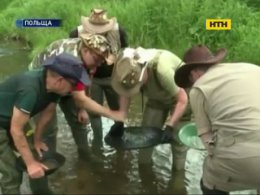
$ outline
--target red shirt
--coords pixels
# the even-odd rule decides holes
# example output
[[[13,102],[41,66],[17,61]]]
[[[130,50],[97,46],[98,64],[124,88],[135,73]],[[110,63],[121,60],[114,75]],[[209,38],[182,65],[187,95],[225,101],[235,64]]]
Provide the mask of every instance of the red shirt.
[[[75,91],[81,91],[86,89],[84,88],[88,87],[83,84],[84,83],[78,82],[76,85],[75,89],[72,90]]]
[[[88,86],[85,86],[83,83],[79,82],[75,85],[77,86],[71,91],[81,91],[87,89]],[[94,73],[95,75],[96,69],[97,68],[91,68],[93,69],[89,70],[90,78],[92,80]],[[85,65],[84,63],[84,67],[87,69],[86,63]]]

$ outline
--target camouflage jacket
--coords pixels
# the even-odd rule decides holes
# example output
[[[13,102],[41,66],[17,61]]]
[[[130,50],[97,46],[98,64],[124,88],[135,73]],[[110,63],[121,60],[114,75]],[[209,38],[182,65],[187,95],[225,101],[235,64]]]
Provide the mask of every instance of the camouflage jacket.
[[[74,38],[72,39],[64,39],[58,40],[52,43],[40,53],[35,57],[34,57],[32,61],[29,65],[29,70],[41,69],[42,68],[41,65],[44,60],[51,55],[55,54],[57,55],[63,52],[66,52],[71,54],[76,57],[78,57],[81,61],[81,58],[79,52],[79,48],[80,38]]]

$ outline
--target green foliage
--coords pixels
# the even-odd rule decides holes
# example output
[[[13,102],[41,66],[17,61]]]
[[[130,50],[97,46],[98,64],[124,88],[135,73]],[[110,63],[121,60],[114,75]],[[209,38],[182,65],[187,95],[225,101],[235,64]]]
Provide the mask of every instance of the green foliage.
[[[255,10],[259,10],[260,12],[260,1],[258,0],[241,0],[244,1],[247,3],[248,7],[249,6]]]
[[[260,60],[258,52],[260,51],[260,28],[258,27],[260,19],[260,12],[258,10],[259,3],[253,4],[254,0],[192,0],[166,0],[162,1],[154,0],[94,0],[88,1],[76,0],[63,2],[63,0],[13,0],[10,4],[5,0],[0,0],[5,2],[5,8],[0,14],[0,36],[9,38],[12,37],[19,37],[29,42],[33,47],[32,55],[34,55],[53,41],[57,39],[66,38],[69,32],[79,24],[81,15],[88,16],[92,7],[101,7],[107,9],[109,16],[116,16],[119,22],[126,30],[128,34],[130,46],[134,47],[141,46],[148,48],[162,48],[170,50],[180,56],[182,56],[186,49],[195,44],[202,43],[207,45],[214,51],[221,47],[227,48],[229,52],[227,58],[228,61],[245,61],[260,64]],[[58,28],[16,28],[15,24],[15,20],[20,18],[60,18],[64,21],[62,27]],[[205,27],[205,21],[209,18],[230,18],[232,21],[232,29],[229,31],[208,31]]]
[[[0,7],[0,11],[1,11],[7,8],[11,1],[9,0],[1,0]]]

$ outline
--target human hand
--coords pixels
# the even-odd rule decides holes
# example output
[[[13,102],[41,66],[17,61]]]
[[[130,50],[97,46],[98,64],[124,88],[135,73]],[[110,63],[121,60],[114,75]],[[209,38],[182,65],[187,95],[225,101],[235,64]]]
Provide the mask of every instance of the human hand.
[[[78,119],[78,121],[81,123],[85,124],[89,123],[89,117],[87,111],[84,109],[80,109],[78,113],[78,117],[77,115]]]
[[[34,147],[38,154],[41,159],[43,155],[42,156],[42,151],[47,151],[48,150],[48,146],[43,142],[40,140],[34,140]]]
[[[109,133],[108,131],[108,135],[117,137],[121,137],[123,135],[124,131],[124,123],[122,122],[118,122],[118,121],[114,123],[111,127]]]
[[[118,111],[110,110],[111,115],[110,113],[110,118],[114,120],[115,121],[122,121],[123,123],[125,116],[124,112],[120,111]]]
[[[208,151],[208,155],[211,156],[213,155],[212,147],[212,145],[214,149],[214,145],[213,136],[212,132],[208,131],[210,132],[202,133],[204,134],[200,135],[200,139],[206,150]]]
[[[167,125],[166,126],[162,134],[161,141],[163,143],[171,143],[173,140],[173,135],[174,127]]]
[[[30,177],[34,179],[37,178],[43,177],[45,174],[45,170],[48,170],[48,167],[43,164],[39,162],[34,160],[35,161],[33,161],[28,165],[27,166],[27,172],[29,176]]]

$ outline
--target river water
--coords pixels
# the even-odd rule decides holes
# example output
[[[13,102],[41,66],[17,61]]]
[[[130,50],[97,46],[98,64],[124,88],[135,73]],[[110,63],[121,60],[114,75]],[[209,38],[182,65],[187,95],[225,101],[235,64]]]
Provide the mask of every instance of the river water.
[[[124,151],[117,151],[104,143],[102,148],[104,159],[103,163],[93,163],[78,160],[76,147],[69,127],[67,124],[63,114],[58,107],[58,120],[59,126],[57,150],[66,157],[66,163],[56,172],[49,177],[50,181],[50,186],[55,193],[60,194],[201,194],[199,183],[202,173],[202,162],[207,153],[192,149],[188,150],[185,166],[185,171],[181,171],[176,173],[171,173],[172,160],[170,146],[167,144],[156,146],[153,155],[154,164],[150,169],[157,176],[155,178],[148,174],[144,176],[147,178],[145,182],[141,180],[138,169],[137,156],[138,150]],[[2,79],[11,74],[26,70],[29,60],[28,55],[29,51],[16,43],[0,43],[0,78]],[[141,112],[141,97],[137,97],[133,102],[130,108],[130,114],[129,125],[136,125],[140,124]],[[28,179],[25,173],[24,178],[21,188],[22,193],[25,194],[31,193],[28,184]],[[113,123],[110,119],[102,118],[104,135],[106,134]],[[88,124],[89,134],[89,144],[91,145],[93,134],[90,126]],[[254,190],[250,191],[236,192],[232,194],[256,194]]]

